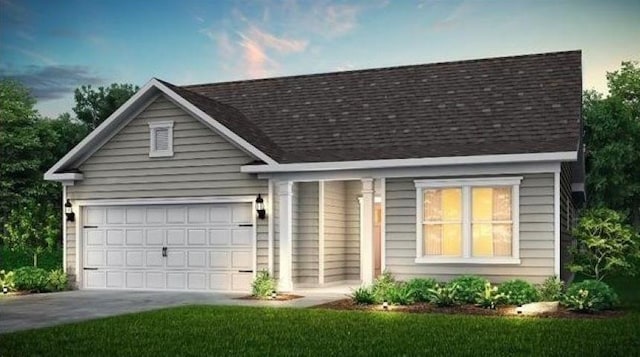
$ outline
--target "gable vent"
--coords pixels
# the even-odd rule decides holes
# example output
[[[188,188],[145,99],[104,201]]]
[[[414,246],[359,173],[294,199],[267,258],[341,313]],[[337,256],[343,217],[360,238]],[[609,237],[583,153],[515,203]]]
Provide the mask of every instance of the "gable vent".
[[[155,138],[155,147],[152,149],[155,151],[166,151],[170,149],[169,144],[169,129],[167,128],[157,128],[154,130]]]
[[[149,157],[168,157],[173,156],[173,122],[149,122],[150,132],[150,138]]]

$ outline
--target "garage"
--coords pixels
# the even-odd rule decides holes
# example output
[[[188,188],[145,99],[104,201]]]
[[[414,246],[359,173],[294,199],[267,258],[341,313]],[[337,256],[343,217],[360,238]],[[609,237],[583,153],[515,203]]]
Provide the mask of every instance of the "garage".
[[[253,277],[254,255],[254,233],[252,203],[213,203],[209,204],[122,206],[87,206],[83,208],[82,221],[82,287],[86,289],[135,289],[158,290],[221,291],[248,291]]]

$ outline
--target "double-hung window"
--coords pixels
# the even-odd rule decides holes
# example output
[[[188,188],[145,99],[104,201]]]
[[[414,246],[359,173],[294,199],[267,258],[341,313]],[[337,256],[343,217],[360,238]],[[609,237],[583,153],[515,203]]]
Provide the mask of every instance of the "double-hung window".
[[[417,263],[459,263],[482,264],[519,264],[519,187],[522,177],[493,177],[487,178],[429,180],[415,180],[417,203],[416,207],[417,215]]]

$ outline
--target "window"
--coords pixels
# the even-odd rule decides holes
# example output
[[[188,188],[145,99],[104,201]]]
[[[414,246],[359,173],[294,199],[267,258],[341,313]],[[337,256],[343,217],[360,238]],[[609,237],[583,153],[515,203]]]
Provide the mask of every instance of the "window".
[[[418,200],[417,209],[417,263],[478,263],[519,264],[518,224],[519,186],[522,177],[436,180],[415,180]]]
[[[173,124],[172,120],[167,122],[149,122],[150,134],[150,144],[149,157],[169,157],[173,156]]]

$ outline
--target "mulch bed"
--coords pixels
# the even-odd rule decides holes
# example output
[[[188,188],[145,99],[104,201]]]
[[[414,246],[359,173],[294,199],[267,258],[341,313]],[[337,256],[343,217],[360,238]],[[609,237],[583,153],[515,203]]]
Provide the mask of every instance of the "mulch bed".
[[[248,300],[269,301],[287,301],[296,299],[301,298],[303,298],[303,296],[291,294],[278,294],[275,299],[274,299],[270,297],[257,297],[252,295],[240,297],[236,299],[243,300]]]
[[[560,318],[583,319],[598,319],[624,316],[625,311],[604,311],[596,313],[579,313],[571,311],[561,307],[557,312],[532,315],[517,315],[515,306],[501,306],[494,310],[486,309],[472,305],[461,305],[449,307],[439,307],[433,304],[423,303],[416,303],[416,304],[404,306],[389,306],[388,312],[409,313],[427,313],[450,314],[493,316],[523,316],[541,318]],[[316,306],[313,308],[341,310],[372,311],[384,311],[381,305],[364,305],[356,304],[350,299],[343,299]]]

